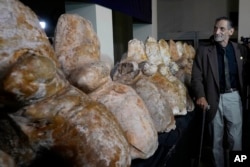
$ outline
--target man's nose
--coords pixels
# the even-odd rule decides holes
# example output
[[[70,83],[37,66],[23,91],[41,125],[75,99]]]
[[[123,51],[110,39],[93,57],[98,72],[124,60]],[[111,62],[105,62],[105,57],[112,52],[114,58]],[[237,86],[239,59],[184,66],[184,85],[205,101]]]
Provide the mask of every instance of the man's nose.
[[[221,33],[220,32],[220,29],[216,28],[218,29],[214,29],[214,33],[217,34]]]

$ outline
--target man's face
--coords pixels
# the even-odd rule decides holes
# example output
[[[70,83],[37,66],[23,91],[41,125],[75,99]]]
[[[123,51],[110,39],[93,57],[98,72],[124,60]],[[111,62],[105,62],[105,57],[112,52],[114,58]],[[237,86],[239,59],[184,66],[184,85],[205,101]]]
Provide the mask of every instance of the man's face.
[[[228,22],[227,20],[221,20],[217,22],[216,23],[214,27],[214,40],[217,42],[225,42],[227,43],[231,35],[233,34],[234,30],[233,28],[229,27]]]

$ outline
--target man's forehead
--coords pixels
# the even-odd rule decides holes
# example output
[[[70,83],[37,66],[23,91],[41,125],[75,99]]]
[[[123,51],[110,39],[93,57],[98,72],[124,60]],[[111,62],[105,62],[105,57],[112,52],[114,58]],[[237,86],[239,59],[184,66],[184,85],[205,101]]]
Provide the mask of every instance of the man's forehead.
[[[224,27],[226,27],[228,25],[228,21],[226,20],[219,20],[221,21],[217,21],[215,24],[215,26]]]
[[[217,22],[216,23],[214,26],[214,28],[221,28],[219,29],[224,28],[228,28],[228,22],[226,20],[222,20]]]

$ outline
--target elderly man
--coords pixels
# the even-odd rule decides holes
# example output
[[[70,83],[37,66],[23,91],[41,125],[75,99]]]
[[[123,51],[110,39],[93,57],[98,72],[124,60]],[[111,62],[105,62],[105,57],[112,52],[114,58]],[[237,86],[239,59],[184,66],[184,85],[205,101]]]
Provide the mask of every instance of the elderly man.
[[[200,108],[205,111],[208,105],[210,105],[210,109],[206,113],[207,123],[208,127],[209,141],[211,148],[212,162],[214,167],[224,167],[224,154],[225,150],[233,150],[238,151],[242,150],[242,116],[243,74],[243,61],[247,54],[246,50],[240,44],[230,41],[230,36],[234,34],[234,29],[230,20],[226,17],[220,17],[215,20],[213,35],[213,42],[207,46],[200,46],[197,50],[195,60],[193,64],[191,85],[196,104]],[[225,140],[227,144],[225,148],[223,144]]]

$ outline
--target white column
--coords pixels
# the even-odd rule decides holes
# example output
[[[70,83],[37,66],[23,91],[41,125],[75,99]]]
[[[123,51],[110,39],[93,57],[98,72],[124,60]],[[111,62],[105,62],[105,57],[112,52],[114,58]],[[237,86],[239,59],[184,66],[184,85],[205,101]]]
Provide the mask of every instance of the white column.
[[[96,5],[96,22],[97,26],[96,28],[97,34],[99,38],[101,45],[101,59],[106,60],[110,62],[111,60],[113,66],[114,62],[114,55],[113,36],[113,29],[112,14],[112,10],[109,9],[101,6],[100,5]]]
[[[240,43],[240,39],[243,35],[243,37],[248,37],[249,39],[250,35],[250,18],[249,20],[250,14],[250,1],[248,0],[239,0],[239,15],[238,32],[238,40]]]
[[[150,36],[156,39],[158,38],[157,33],[158,35],[157,26],[157,0],[152,0],[152,22],[151,24],[141,23],[133,24],[133,37],[139,40],[144,41],[146,40],[148,36]]]
[[[112,65],[114,65],[114,57],[113,36],[113,27],[112,16],[112,12],[110,9],[100,6],[101,5],[83,3],[77,2],[67,2],[66,4],[65,2],[65,7],[66,13],[78,14],[79,15],[89,20],[92,24],[95,31],[96,32],[100,42],[101,50],[101,60],[103,60],[107,61]]]
[[[152,2],[151,1],[152,5],[152,38],[153,36],[156,40],[158,37],[158,23],[157,19],[158,21],[157,12],[157,0],[151,0]]]

